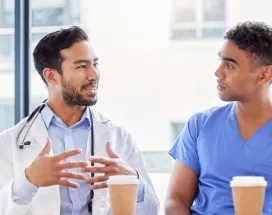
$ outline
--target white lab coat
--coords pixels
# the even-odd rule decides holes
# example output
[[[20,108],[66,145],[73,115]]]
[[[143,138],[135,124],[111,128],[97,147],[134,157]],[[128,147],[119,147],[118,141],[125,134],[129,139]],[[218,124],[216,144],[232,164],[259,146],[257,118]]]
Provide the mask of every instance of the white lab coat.
[[[22,150],[18,148],[18,143],[21,143],[27,129],[25,128],[22,134],[18,138],[18,134],[22,128],[26,120],[26,118],[12,128],[0,134],[0,215],[60,215],[60,199],[59,186],[52,186],[39,188],[37,193],[33,198],[32,203],[28,205],[20,205],[13,202],[12,197],[12,186],[14,177],[22,173],[35,159],[39,155],[45,144],[48,133],[40,114],[30,129],[25,141],[31,141],[31,145],[26,147]],[[139,174],[144,178],[145,188],[145,193],[144,202],[137,204],[137,215],[157,215],[159,208],[159,202],[145,168],[141,154],[137,146],[128,132],[122,128],[115,125],[109,120],[97,112],[92,111],[93,115],[94,132],[95,140],[95,155],[98,156],[108,157],[105,150],[106,142],[110,140],[112,149],[132,167],[138,170]],[[107,215],[111,214],[108,189],[94,190],[93,211],[93,215]],[[87,144],[86,154],[90,153],[90,144]],[[50,154],[53,155],[52,148]]]

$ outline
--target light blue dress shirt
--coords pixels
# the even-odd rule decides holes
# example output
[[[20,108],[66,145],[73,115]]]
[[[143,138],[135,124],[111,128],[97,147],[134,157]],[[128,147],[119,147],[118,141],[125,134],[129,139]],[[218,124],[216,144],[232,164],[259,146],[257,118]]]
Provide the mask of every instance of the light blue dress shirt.
[[[56,116],[48,106],[45,107],[41,114],[48,131],[49,136],[52,141],[52,148],[55,155],[61,154],[65,151],[71,150],[75,148],[81,148],[82,150],[81,154],[68,158],[63,162],[68,162],[83,161],[87,160],[86,155],[86,148],[88,141],[89,131],[92,125],[91,122],[91,116],[90,109],[86,108],[81,120],[69,128],[63,123],[61,119]],[[77,189],[60,186],[60,193],[61,201],[60,210],[61,214],[89,214],[87,204],[90,193],[90,184],[84,184],[82,180],[74,179],[68,179],[71,181],[80,184],[80,188]],[[29,204],[39,189],[29,182],[23,174],[14,179],[12,191],[12,197],[13,201],[19,204]],[[138,192],[138,202],[142,202],[144,199],[144,184],[141,177]],[[72,169],[67,169],[68,172],[81,173],[79,168]],[[92,173],[83,173],[89,178]]]

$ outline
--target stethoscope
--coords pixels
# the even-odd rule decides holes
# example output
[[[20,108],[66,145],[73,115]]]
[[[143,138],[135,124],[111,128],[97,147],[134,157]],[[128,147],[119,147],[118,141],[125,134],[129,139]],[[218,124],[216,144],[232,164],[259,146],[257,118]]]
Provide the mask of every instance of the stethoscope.
[[[30,114],[22,128],[18,134],[18,136],[19,138],[23,131],[30,122],[31,122],[24,136],[22,141],[20,141],[18,145],[19,149],[24,149],[25,145],[26,146],[32,145],[30,141],[25,141],[27,135],[33,124],[38,116],[42,111],[46,105],[46,101],[48,100],[46,100],[42,102],[40,106],[39,106]],[[93,120],[92,111],[90,111],[91,129],[91,156],[94,156],[94,128]],[[91,190],[90,193],[90,197],[87,203],[89,213],[92,214],[92,209],[94,194],[93,190]],[[93,178],[94,177],[94,173],[91,173],[91,177]],[[94,166],[94,164],[95,163],[91,162],[91,166]],[[32,123],[31,121],[32,119]]]

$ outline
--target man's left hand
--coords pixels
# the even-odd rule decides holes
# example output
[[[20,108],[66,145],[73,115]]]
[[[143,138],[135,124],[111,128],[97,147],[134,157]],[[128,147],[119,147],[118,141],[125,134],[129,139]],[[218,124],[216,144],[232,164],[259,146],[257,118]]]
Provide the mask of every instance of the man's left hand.
[[[85,179],[84,182],[86,184],[91,184],[91,189],[95,190],[96,189],[100,189],[108,187],[107,182],[109,178],[109,176],[118,175],[133,175],[137,176],[137,172],[131,167],[115,153],[112,150],[109,142],[107,142],[106,147],[106,151],[109,157],[110,158],[106,158],[94,156],[91,156],[88,160],[94,163],[99,163],[105,165],[101,167],[91,166],[93,167],[85,167],[81,169],[82,172],[99,173],[104,173],[104,175],[100,176],[96,176],[92,178]]]

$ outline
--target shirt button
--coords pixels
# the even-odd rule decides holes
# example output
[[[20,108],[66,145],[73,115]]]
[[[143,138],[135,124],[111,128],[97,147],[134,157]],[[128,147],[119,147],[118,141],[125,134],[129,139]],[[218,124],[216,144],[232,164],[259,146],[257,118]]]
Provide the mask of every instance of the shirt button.
[[[67,133],[66,131],[67,135],[71,135],[72,134],[72,130],[67,130]]]

